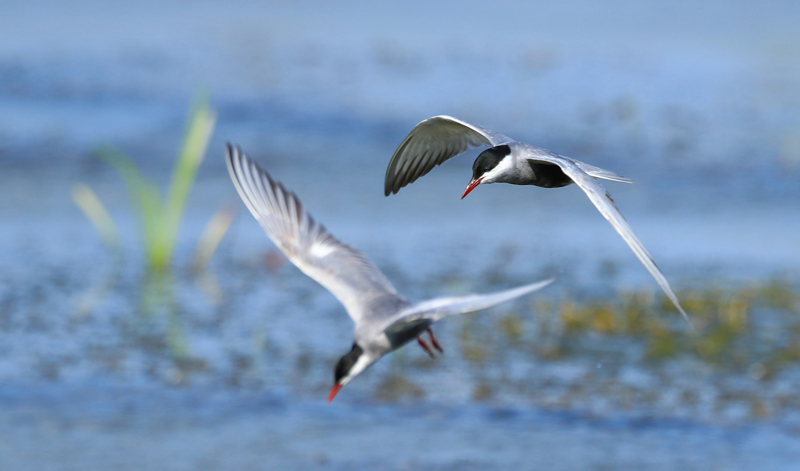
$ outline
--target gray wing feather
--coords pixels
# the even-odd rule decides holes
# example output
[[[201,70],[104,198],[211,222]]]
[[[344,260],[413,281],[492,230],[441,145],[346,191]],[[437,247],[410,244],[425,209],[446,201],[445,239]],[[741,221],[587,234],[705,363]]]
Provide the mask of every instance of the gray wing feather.
[[[575,160],[572,159],[568,159],[576,165],[583,171],[592,177],[625,183],[634,183],[631,179],[617,175],[616,173]]]
[[[485,145],[496,146],[513,142],[510,138],[475,125],[447,116],[436,116],[418,123],[396,150],[388,166],[385,179],[385,196],[396,193],[403,187],[431,171],[434,167],[472,147]]]
[[[363,253],[340,242],[308,214],[295,194],[285,189],[281,183],[272,180],[270,176],[238,148],[228,145],[226,157],[229,172],[239,194],[250,211],[271,239],[293,264],[332,293],[345,307],[351,318],[356,322],[364,316],[364,309],[372,300],[385,295],[397,295],[396,290],[380,271]]]
[[[540,289],[552,283],[552,278],[535,283],[503,291],[483,295],[477,294],[455,297],[438,298],[425,301],[412,305],[386,321],[384,325],[380,326],[381,331],[391,328],[401,329],[410,323],[425,319],[435,322],[447,316],[462,314],[482,310],[519,297]]]
[[[548,156],[542,155],[535,158],[548,161],[559,165],[563,172],[568,176],[582,189],[605,219],[611,224],[654,278],[668,297],[679,311],[694,331],[694,327],[666,279],[648,252],[635,234],[630,226],[622,215],[605,188],[580,167],[575,161],[559,156]]]

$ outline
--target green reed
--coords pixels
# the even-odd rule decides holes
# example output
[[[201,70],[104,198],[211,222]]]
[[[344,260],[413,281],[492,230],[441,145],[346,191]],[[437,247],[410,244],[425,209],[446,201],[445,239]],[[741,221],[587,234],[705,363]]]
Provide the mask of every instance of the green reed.
[[[164,197],[153,179],[144,176],[132,159],[114,146],[104,145],[96,151],[96,156],[111,166],[122,179],[132,208],[138,217],[145,273],[141,296],[141,311],[148,317],[159,311],[166,312],[165,340],[172,356],[182,365],[188,357],[188,346],[184,338],[182,321],[178,313],[180,309],[174,293],[173,259],[177,239],[187,200],[196,178],[214,128],[216,116],[209,104],[206,96],[194,100],[188,119],[182,142],[173,169],[169,185]],[[219,290],[213,278],[205,271],[209,261],[233,219],[234,210],[223,208],[212,217],[199,241],[192,266],[204,291],[214,294],[211,298],[218,298]],[[77,184],[73,190],[73,199],[94,226],[115,261],[121,260],[121,247],[119,231],[102,202],[86,184]]]

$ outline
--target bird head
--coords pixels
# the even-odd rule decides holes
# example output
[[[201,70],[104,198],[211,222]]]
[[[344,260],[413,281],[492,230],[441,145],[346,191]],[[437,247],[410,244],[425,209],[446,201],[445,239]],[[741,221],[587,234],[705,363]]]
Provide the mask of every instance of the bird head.
[[[328,398],[328,404],[332,401],[342,387],[376,361],[379,357],[374,357],[368,353],[356,343],[353,343],[351,351],[342,357],[341,357],[336,366],[334,372],[334,384],[330,391]]]
[[[476,159],[473,164],[473,175],[462,196],[462,199],[481,183],[489,184],[497,180],[505,170],[506,166],[501,164],[511,152],[509,145],[500,145],[502,146],[493,147],[482,152]]]

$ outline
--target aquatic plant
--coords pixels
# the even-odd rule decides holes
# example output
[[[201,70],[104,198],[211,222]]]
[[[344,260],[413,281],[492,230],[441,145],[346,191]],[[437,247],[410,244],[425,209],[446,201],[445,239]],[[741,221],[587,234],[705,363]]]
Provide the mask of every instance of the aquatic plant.
[[[74,186],[72,192],[72,196],[74,201],[84,213],[93,225],[101,237],[108,252],[116,259],[122,256],[122,248],[119,233],[113,221],[105,207],[101,201],[88,185],[81,183]]]
[[[552,345],[578,345],[587,334],[625,337],[644,340],[646,356],[649,360],[661,360],[681,354],[696,356],[708,363],[740,367],[758,363],[768,371],[800,360],[800,319],[792,320],[797,310],[798,294],[789,280],[772,279],[765,282],[736,289],[723,289],[716,287],[682,291],[678,295],[698,327],[697,335],[687,332],[674,317],[671,302],[664,296],[654,297],[651,292],[621,292],[615,300],[591,300],[579,301],[567,298],[552,306],[544,302],[532,309],[537,318],[554,318],[558,328],[554,329],[547,323],[543,323],[538,342],[549,340]],[[770,339],[768,343],[761,342],[762,330],[753,325],[753,311],[764,308],[783,312],[792,327],[784,332],[781,340]],[[539,356],[551,358],[551,354],[544,354],[540,345],[535,350]],[[559,349],[563,354],[569,350]]]
[[[186,200],[196,177],[197,171],[204,155],[214,127],[215,115],[211,110],[206,99],[196,100],[191,112],[181,148],[173,170],[170,184],[166,199],[162,200],[158,187],[153,181],[144,178],[133,161],[118,149],[107,144],[96,151],[96,155],[113,167],[122,179],[127,191],[132,205],[138,212],[141,225],[146,268],[149,274],[165,273],[169,270]]]
[[[523,336],[524,332],[523,318],[516,314],[510,314],[510,313],[500,317],[497,323],[497,328],[502,332],[509,343],[514,345],[519,344]]]
[[[381,401],[394,402],[406,398],[420,398],[425,396],[425,392],[423,388],[414,383],[407,377],[400,373],[392,372],[383,377],[376,387],[375,394],[375,398]]]
[[[123,255],[122,246],[119,233],[107,210],[95,193],[84,183],[74,185],[72,192],[73,200],[85,214],[100,235],[112,261],[109,271],[96,283],[80,296],[76,304],[76,311],[79,316],[84,316],[93,311],[98,301],[104,298],[113,288],[118,278]]]
[[[161,195],[158,186],[154,181],[143,176],[134,162],[120,150],[110,145],[104,145],[95,152],[96,156],[111,166],[122,179],[131,204],[139,218],[145,273],[141,296],[141,311],[148,316],[162,310],[167,311],[166,340],[173,357],[186,360],[189,349],[184,339],[182,323],[178,313],[178,305],[173,292],[174,278],[172,272],[175,246],[186,202],[213,131],[216,117],[205,96],[194,100],[181,146],[171,174],[171,180],[164,199]],[[73,188],[73,199],[97,230],[115,261],[121,260],[121,247],[118,229],[101,201],[87,185],[80,183]],[[235,211],[230,208],[223,208],[212,217],[202,235],[194,256],[193,267],[195,273],[205,273],[209,260],[232,222]],[[212,275],[198,276],[203,289],[217,300],[220,294]]]

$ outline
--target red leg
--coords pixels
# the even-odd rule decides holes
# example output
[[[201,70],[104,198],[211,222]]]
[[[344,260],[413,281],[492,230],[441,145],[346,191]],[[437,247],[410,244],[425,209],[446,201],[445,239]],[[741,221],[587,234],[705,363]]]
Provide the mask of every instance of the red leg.
[[[434,356],[433,352],[432,352],[427,344],[421,337],[417,337],[417,340],[419,344],[428,354],[432,359]]]
[[[431,328],[430,327],[426,329],[430,337],[430,339],[434,347],[441,353],[443,353],[443,350],[436,339]]]

